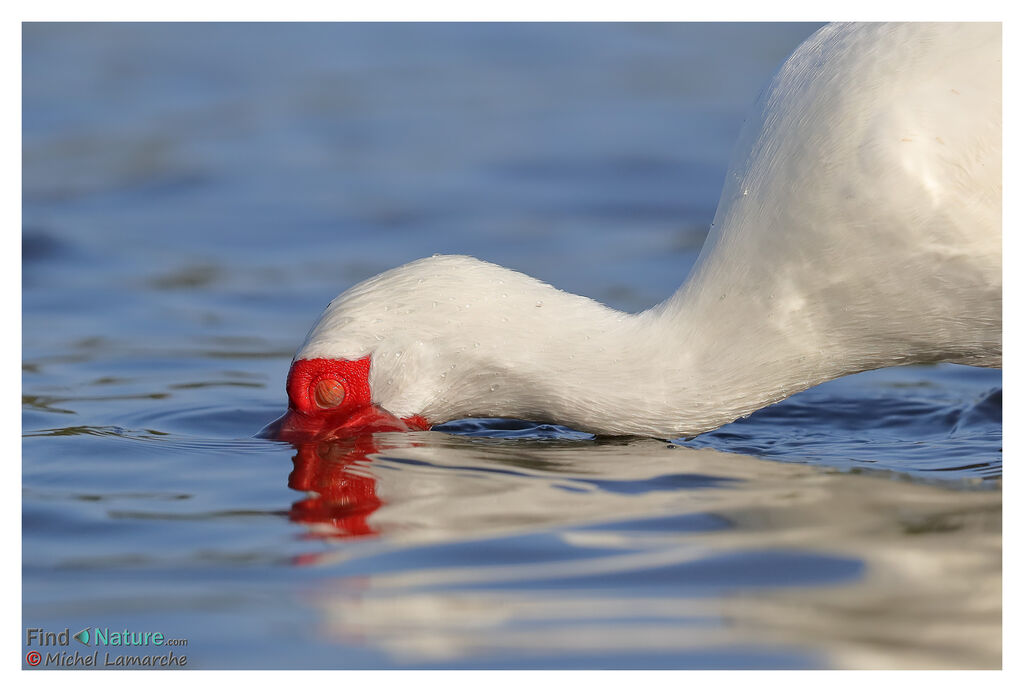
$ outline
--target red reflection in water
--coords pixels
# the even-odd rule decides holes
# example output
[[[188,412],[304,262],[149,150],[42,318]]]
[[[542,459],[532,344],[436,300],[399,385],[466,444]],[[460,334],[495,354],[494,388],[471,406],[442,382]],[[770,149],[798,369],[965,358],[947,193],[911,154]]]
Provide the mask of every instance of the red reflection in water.
[[[367,457],[380,450],[370,434],[349,439],[318,443],[296,444],[297,453],[293,458],[294,468],[288,479],[288,486],[296,490],[316,493],[315,495],[295,503],[288,514],[291,520],[298,523],[317,525],[318,529],[332,527],[328,534],[334,537],[348,538],[377,535],[368,522],[370,515],[383,504],[377,494],[377,480],[370,475],[368,466],[373,462]],[[322,537],[323,533],[319,531],[309,537]]]

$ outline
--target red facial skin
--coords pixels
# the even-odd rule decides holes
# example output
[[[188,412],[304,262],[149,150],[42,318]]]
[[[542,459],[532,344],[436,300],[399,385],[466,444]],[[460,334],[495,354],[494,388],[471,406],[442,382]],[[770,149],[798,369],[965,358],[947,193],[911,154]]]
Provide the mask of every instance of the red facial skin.
[[[306,442],[347,438],[359,433],[420,430],[428,430],[431,424],[419,415],[401,419],[373,404],[369,384],[370,356],[356,361],[337,360],[321,358],[295,361],[289,371],[286,388],[289,400],[289,409],[283,417],[265,427],[259,435],[291,442]],[[343,392],[343,399],[338,403],[323,400],[328,393],[337,396]]]

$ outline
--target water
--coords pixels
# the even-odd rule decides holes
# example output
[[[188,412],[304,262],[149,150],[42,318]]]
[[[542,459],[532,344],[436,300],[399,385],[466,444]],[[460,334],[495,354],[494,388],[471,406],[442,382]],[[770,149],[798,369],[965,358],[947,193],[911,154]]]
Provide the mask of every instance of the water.
[[[456,422],[422,434],[383,434],[297,448],[251,436],[284,409],[284,378],[291,355],[327,300],[354,282],[400,263],[437,252],[469,253],[520,270],[626,310],[643,309],[673,291],[693,262],[713,214],[734,136],[761,83],[813,25],[386,25],[27,25],[24,31],[23,428],[23,626],[152,631],[183,639],[189,667],[670,667],[998,667],[1001,663],[1001,371],[945,366],[885,370],[834,381],[694,440],[596,439],[563,428],[511,421]],[[92,649],[73,643],[40,653]]]

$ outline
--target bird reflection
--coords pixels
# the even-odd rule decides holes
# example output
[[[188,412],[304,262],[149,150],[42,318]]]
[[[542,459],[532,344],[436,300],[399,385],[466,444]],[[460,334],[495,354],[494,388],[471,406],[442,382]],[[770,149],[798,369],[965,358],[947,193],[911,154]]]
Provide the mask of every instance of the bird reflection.
[[[370,525],[369,518],[383,504],[377,493],[377,479],[369,472],[370,455],[380,451],[381,446],[371,433],[348,439],[295,444],[297,452],[293,458],[294,468],[289,476],[288,485],[292,489],[312,493],[309,497],[294,503],[288,516],[294,522],[313,526],[316,530],[306,537],[321,538],[326,534],[335,538],[357,538],[377,535],[377,531]]]

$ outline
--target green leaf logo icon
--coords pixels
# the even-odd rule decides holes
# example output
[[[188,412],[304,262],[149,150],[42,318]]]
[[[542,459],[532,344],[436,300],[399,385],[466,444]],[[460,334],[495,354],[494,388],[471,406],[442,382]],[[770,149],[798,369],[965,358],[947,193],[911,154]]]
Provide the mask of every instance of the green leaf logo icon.
[[[88,628],[86,628],[73,635],[74,639],[86,645],[90,645],[90,636]]]

